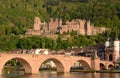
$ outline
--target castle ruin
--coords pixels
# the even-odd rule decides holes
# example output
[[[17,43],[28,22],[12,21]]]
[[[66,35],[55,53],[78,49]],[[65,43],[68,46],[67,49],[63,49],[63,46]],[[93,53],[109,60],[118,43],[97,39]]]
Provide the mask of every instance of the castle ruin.
[[[34,22],[34,24],[33,29],[28,29],[28,32],[27,30],[26,34],[33,35],[38,35],[47,34],[51,34],[51,33],[53,34],[57,32],[58,32],[62,34],[62,33],[66,33],[70,32],[75,31],[79,34],[82,35],[96,35],[97,33],[101,34],[105,32],[106,30],[106,28],[104,27],[96,27],[90,24],[90,21],[76,19],[71,21],[66,21],[63,25],[62,19],[58,19],[58,18],[55,19],[51,18],[49,23],[43,22],[45,23],[42,23],[39,17],[35,17]]]

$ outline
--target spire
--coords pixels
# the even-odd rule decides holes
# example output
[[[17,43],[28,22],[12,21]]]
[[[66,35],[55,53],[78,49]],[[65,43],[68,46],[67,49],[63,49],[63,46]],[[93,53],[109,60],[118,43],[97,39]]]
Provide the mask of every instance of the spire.
[[[108,35],[107,34],[107,38],[105,42],[105,46],[106,48],[110,46],[110,39]]]
[[[109,35],[107,35],[107,41],[111,40],[110,39]]]
[[[118,40],[118,35],[116,34],[115,40]]]

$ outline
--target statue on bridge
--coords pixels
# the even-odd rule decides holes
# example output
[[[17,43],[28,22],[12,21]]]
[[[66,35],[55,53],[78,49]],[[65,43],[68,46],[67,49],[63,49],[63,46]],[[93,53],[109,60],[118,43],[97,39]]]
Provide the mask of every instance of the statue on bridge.
[[[97,51],[95,51],[94,58],[97,59],[98,58]]]

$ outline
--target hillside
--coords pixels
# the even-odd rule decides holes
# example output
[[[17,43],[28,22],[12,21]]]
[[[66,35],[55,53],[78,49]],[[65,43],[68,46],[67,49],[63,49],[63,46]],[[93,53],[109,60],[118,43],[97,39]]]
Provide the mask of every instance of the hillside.
[[[9,50],[18,48],[22,48],[20,46],[16,46],[19,41],[17,36],[15,35],[20,35],[20,34],[24,35],[27,29],[32,27],[34,22],[33,20],[35,16],[36,16],[40,17],[42,21],[46,21],[49,22],[50,17],[58,18],[62,18],[65,23],[66,20],[77,19],[84,19],[88,20],[90,19],[92,23],[96,26],[102,26],[112,28],[112,31],[107,32],[110,36],[114,38],[115,32],[117,32],[119,37],[120,37],[120,31],[119,33],[120,25],[120,1],[118,0],[0,0],[0,36],[1,34],[0,41],[0,48],[2,49]],[[11,43],[13,42],[13,43],[14,48],[7,45],[6,44]],[[96,43],[98,43],[98,40],[94,39]],[[5,40],[6,39],[8,40]]]
[[[58,17],[63,19],[63,21],[74,19],[78,19],[76,18],[83,19],[90,19],[93,24],[97,26],[103,26],[113,28],[120,28],[120,3],[119,1],[111,0],[110,1],[106,0],[0,0],[0,30],[0,34],[5,34],[7,35],[12,33],[16,35],[17,34],[24,34],[24,33],[28,28],[32,27],[33,23],[33,20],[35,16],[39,16],[42,20],[43,21],[49,21],[49,18],[52,17]]]

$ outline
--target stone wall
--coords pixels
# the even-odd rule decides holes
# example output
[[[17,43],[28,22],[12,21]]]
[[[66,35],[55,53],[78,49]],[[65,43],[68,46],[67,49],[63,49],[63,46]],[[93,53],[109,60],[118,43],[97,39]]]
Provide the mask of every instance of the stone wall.
[[[50,32],[56,32],[57,29],[59,25],[59,19],[55,18],[57,19],[52,19],[51,17],[48,28]]]

